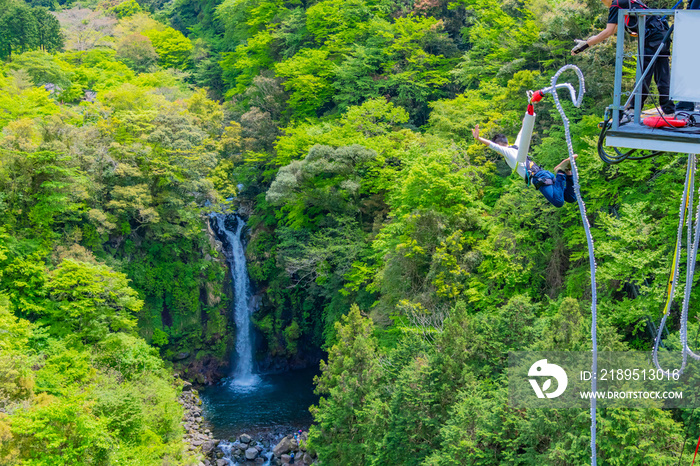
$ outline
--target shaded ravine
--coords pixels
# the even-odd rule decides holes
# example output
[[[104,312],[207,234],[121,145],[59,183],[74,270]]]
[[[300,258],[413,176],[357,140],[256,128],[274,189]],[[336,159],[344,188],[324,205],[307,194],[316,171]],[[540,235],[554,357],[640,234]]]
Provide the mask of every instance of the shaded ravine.
[[[227,450],[227,439],[232,443],[243,433],[250,434],[254,439],[259,440],[265,449],[262,456],[266,456],[267,450],[284,436],[300,429],[307,430],[313,420],[308,408],[319,401],[313,390],[313,378],[318,372],[317,368],[297,370],[273,374],[257,374],[254,360],[254,329],[251,319],[257,305],[248,275],[245,256],[246,234],[245,221],[236,214],[212,214],[210,218],[211,227],[221,242],[231,271],[233,300],[232,305],[233,319],[236,325],[236,344],[231,356],[231,374],[216,384],[203,388],[200,393],[204,418],[214,437],[223,440],[220,447],[230,464],[246,464],[236,463]]]

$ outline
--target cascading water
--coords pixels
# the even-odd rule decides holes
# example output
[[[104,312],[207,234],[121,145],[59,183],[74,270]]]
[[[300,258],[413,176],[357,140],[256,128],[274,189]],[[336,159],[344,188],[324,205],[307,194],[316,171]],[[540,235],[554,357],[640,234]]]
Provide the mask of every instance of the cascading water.
[[[211,225],[224,246],[224,251],[229,264],[232,276],[232,284],[234,299],[234,319],[236,326],[236,335],[235,354],[231,384],[236,387],[251,388],[255,387],[259,381],[259,377],[253,374],[253,336],[251,318],[255,307],[250,285],[246,264],[244,240],[243,235],[245,223],[237,214],[211,214]]]
[[[232,370],[230,376],[214,386],[204,387],[200,393],[204,407],[203,415],[216,438],[232,440],[222,440],[218,447],[223,456],[220,460],[226,460],[229,465],[250,464],[241,452],[247,449],[232,441],[244,431],[263,443],[256,444],[264,449],[258,460],[263,459],[263,466],[270,465],[271,451],[283,436],[301,429],[306,430],[313,420],[307,407],[318,403],[318,397],[313,392],[313,377],[318,374],[317,368],[311,368],[277,374],[255,374],[253,358],[253,327],[251,321],[252,314],[257,308],[247,271],[245,255],[245,223],[237,214],[211,214],[209,223],[223,246],[223,251],[228,261],[232,275],[233,313],[236,326],[236,343],[232,358]]]

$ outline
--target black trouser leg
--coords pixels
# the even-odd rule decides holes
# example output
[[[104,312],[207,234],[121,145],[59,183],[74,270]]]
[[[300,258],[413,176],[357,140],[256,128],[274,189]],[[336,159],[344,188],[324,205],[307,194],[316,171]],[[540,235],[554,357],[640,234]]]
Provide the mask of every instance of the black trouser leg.
[[[646,75],[643,82],[642,87],[641,110],[643,110],[645,102],[647,99],[652,78],[655,75],[654,70],[650,70]],[[642,73],[647,68],[655,51],[652,51],[652,55],[648,55],[648,49],[645,49],[645,53],[643,57],[643,64]],[[637,96],[635,92],[635,95],[631,102],[631,110],[635,109]]]
[[[564,191],[564,200],[567,202],[572,203],[576,202],[576,197],[573,180],[573,175],[566,175],[566,187]]]
[[[670,71],[669,58],[665,51],[662,51],[655,62],[654,71],[654,77],[659,93],[659,104],[665,114],[673,114],[675,111],[675,105],[669,97],[670,91]]]
[[[649,90],[652,78],[653,77],[659,92],[659,105],[664,113],[670,114],[675,112],[675,104],[669,99],[670,87],[670,70],[668,54],[669,50],[662,50],[654,63],[652,68],[645,77],[642,88],[642,98],[641,105],[642,109],[649,94]],[[656,49],[645,48],[643,63],[643,70],[646,70],[652,58],[656,52]],[[632,108],[634,108],[636,96],[632,101]]]

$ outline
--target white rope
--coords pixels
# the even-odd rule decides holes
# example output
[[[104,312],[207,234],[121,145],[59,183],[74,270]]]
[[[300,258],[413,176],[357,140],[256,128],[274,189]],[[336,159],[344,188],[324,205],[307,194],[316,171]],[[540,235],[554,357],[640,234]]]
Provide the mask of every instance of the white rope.
[[[597,386],[597,297],[595,273],[596,269],[593,240],[590,230],[590,226],[586,213],[586,206],[582,199],[578,175],[578,170],[575,162],[569,125],[569,121],[566,116],[556,91],[562,88],[569,89],[574,107],[580,107],[585,91],[585,83],[583,75],[579,68],[570,64],[561,67],[552,78],[550,87],[542,90],[543,93],[548,93],[552,95],[557,109],[561,115],[564,125],[568,151],[573,174],[574,186],[580,213],[587,240],[591,278],[592,306],[591,304],[592,320],[591,329],[592,351],[591,391],[595,394]],[[597,466],[596,438],[596,397],[591,397],[590,415],[591,419],[591,466]],[[572,70],[577,74],[579,82],[578,97],[570,84],[556,84],[559,77],[565,70]]]
[[[688,160],[684,190],[681,200],[679,211],[679,224],[677,232],[676,250],[673,263],[672,280],[663,316],[655,339],[653,353],[653,361],[656,368],[664,372],[667,376],[671,377],[671,369],[663,370],[658,360],[658,350],[666,322],[669,316],[680,272],[679,266],[681,251],[681,242],[683,227],[687,216],[692,215],[694,196],[695,174],[697,167],[696,154],[688,154]],[[700,238],[700,203],[696,209],[696,217],[694,227],[691,218],[687,219],[687,249],[686,280],[680,323],[680,339],[682,347],[681,353],[682,359],[680,368],[673,371],[679,376],[684,372],[687,363],[688,356],[700,361],[700,356],[693,352],[688,346],[687,327],[689,304]]]

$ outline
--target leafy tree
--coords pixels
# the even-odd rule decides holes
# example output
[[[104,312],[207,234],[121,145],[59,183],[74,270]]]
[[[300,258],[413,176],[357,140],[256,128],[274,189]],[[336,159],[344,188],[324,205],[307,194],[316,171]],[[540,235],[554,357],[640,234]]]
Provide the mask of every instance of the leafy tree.
[[[60,399],[50,395],[41,394],[32,408],[20,410],[13,416],[12,425],[13,438],[20,452],[20,458],[38,465],[62,465],[86,463],[102,463],[108,461],[109,452],[112,447],[105,420],[96,417],[82,394]]]
[[[117,47],[116,59],[118,58],[137,72],[143,72],[148,70],[155,64],[159,57],[149,38],[143,35],[137,34],[133,34],[123,38]]]
[[[141,12],[142,12],[141,6],[134,0],[127,0],[119,3],[111,8],[110,11],[114,13],[119,19],[129,17]]]
[[[54,15],[50,13],[47,9],[41,7],[37,7],[32,10],[33,15],[36,20],[37,26],[37,38],[36,45],[43,50],[50,52],[62,50],[64,46],[64,39],[59,22]]]
[[[375,385],[381,377],[381,370],[377,360],[377,340],[372,336],[373,325],[370,319],[363,317],[358,307],[354,304],[349,313],[336,323],[337,341],[329,350],[328,363],[321,363],[322,374],[316,378],[317,393],[328,396],[320,398],[319,405],[311,408],[317,423],[310,430],[310,447],[317,451],[320,459],[325,462],[334,463],[366,463],[371,455],[369,445],[357,440],[371,438],[366,436],[365,423],[360,422],[363,408],[374,408],[374,398],[372,394]]]
[[[39,33],[37,20],[30,7],[23,2],[10,0],[5,2],[2,13],[0,15],[0,53],[2,58],[6,58],[11,60],[13,52],[23,52],[32,48],[37,45],[39,38]]]
[[[31,372],[31,362],[27,357],[29,350],[29,340],[32,335],[32,329],[29,322],[23,319],[17,319],[10,310],[9,303],[6,297],[0,294],[0,327],[6,331],[0,338],[0,404],[4,410],[15,403],[28,398],[33,394],[34,378]]]
[[[53,84],[62,89],[68,89],[71,85],[71,80],[72,74],[69,64],[49,53],[42,51],[32,51],[15,56],[12,62],[9,66],[10,69],[26,71],[30,76],[34,85],[38,86],[42,86],[46,84]]]
[[[125,274],[112,271],[106,266],[87,264],[65,259],[52,274],[47,286],[50,296],[55,303],[46,310],[46,322],[51,324],[53,332],[63,336],[69,333],[86,342],[95,342],[104,339],[109,332],[134,329],[135,325],[133,317],[143,305],[136,292],[129,287]]]
[[[193,48],[192,43],[181,32],[169,27],[162,30],[154,29],[143,31],[143,34],[150,39],[158,55],[158,61],[159,65],[165,68],[170,68],[185,69],[190,67],[190,54]]]

